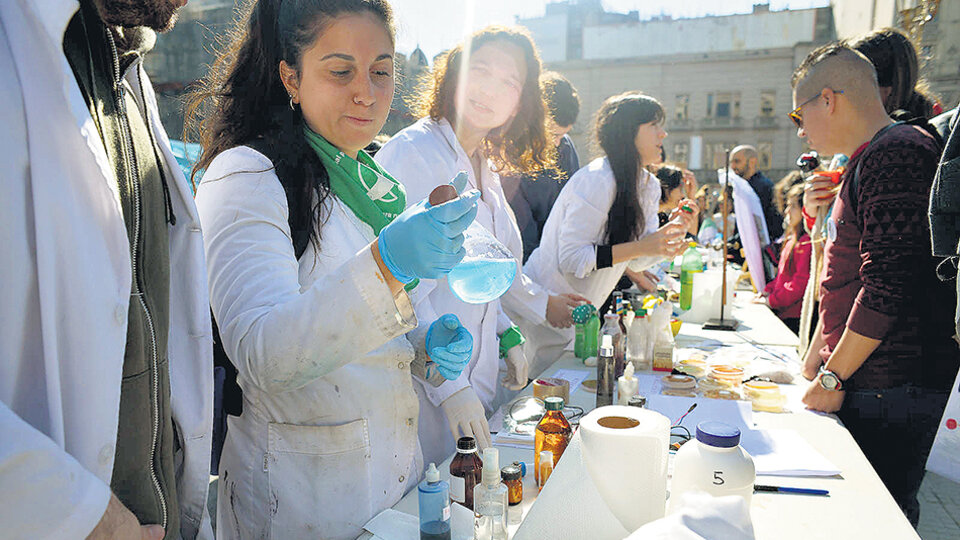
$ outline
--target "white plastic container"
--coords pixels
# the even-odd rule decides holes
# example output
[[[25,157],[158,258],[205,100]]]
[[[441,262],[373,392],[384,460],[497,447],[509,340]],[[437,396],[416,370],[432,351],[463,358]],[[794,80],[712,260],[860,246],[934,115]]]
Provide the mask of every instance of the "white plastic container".
[[[738,428],[719,422],[701,422],[696,428],[696,439],[686,443],[678,450],[675,459],[670,495],[671,509],[683,493],[694,491],[703,491],[714,496],[738,495],[744,498],[749,509],[756,477],[755,467],[752,458],[744,449],[739,446],[740,432]]]

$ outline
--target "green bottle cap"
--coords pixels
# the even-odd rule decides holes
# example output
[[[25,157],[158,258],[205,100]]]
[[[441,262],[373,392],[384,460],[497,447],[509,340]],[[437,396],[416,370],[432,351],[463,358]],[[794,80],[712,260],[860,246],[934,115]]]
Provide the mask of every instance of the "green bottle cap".
[[[586,324],[592,315],[596,314],[596,308],[591,304],[581,304],[572,310],[571,316],[575,324]]]
[[[564,406],[564,401],[562,397],[554,396],[545,398],[545,409],[548,411],[561,411]]]

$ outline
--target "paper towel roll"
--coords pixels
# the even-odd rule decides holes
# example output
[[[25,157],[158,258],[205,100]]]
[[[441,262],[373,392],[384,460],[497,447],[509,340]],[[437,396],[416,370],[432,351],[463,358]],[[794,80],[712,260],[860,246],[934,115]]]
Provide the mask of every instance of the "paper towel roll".
[[[628,531],[632,531],[651,521],[661,518],[665,513],[668,450],[670,421],[663,415],[652,410],[615,405],[597,408],[581,419],[579,432],[582,438],[584,465],[599,493],[612,512]]]

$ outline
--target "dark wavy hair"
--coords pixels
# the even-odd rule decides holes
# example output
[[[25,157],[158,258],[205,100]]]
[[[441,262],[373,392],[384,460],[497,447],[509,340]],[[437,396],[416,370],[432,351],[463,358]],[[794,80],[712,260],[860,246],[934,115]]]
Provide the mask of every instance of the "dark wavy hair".
[[[249,145],[268,154],[286,193],[292,233],[304,232],[319,252],[320,230],[325,219],[321,214],[323,205],[330,193],[328,173],[304,139],[302,114],[299,107],[290,108],[290,99],[280,79],[279,64],[283,60],[300,74],[302,56],[333,19],[344,14],[371,13],[382,21],[393,41],[395,34],[392,9],[386,0],[252,0],[241,8],[232,28],[223,41],[224,45],[207,74],[188,96],[184,134],[185,140],[198,140],[202,146],[202,153],[191,174],[192,183],[198,171],[206,169],[217,155],[233,147]],[[303,239],[293,238],[294,246]]]
[[[411,101],[411,108],[421,117],[427,116],[436,121],[445,118],[455,127],[457,116],[455,95],[463,67],[464,46],[473,52],[488,43],[503,42],[512,44],[522,49],[526,66],[526,74],[516,116],[502,128],[492,130],[481,143],[481,148],[500,173],[531,174],[555,166],[555,150],[548,137],[545,121],[546,111],[540,79],[541,71],[541,60],[532,39],[527,31],[519,27],[492,25],[478,31],[472,35],[466,45],[462,42],[438,59],[424,89]]]
[[[891,94],[883,101],[887,113],[893,116],[899,111],[906,111],[906,116],[932,118],[935,101],[929,93],[926,83],[919,77],[919,62],[916,47],[909,37],[895,28],[883,28],[847,41],[849,47],[861,53],[869,59],[876,69],[878,86],[891,88]],[[896,116],[903,116],[902,112]]]
[[[661,187],[661,195],[660,202],[663,203],[667,201],[670,192],[682,185],[683,177],[683,170],[675,166],[665,164],[660,166],[656,170],[655,175],[659,180]]]
[[[616,182],[616,195],[608,214],[606,237],[608,244],[614,245],[635,240],[644,232],[645,217],[638,198],[638,178],[644,165],[635,144],[636,135],[640,126],[651,122],[662,123],[666,118],[661,104],[652,97],[638,93],[624,93],[606,99],[597,114],[595,131],[598,144],[608,160]]]

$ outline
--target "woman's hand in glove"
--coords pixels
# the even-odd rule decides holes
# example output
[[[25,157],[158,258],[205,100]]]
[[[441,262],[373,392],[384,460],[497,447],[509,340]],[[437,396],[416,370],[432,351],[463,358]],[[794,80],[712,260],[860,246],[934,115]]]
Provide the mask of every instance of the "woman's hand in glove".
[[[514,346],[508,350],[505,359],[507,370],[507,375],[500,383],[509,390],[516,391],[523,389],[528,383],[529,365],[522,346]]]
[[[491,445],[489,428],[485,413],[484,408],[472,387],[468,386],[451,395],[439,405],[447,418],[454,441],[464,436],[473,437],[481,450]]]
[[[379,252],[385,266],[399,282],[408,283],[418,278],[437,279],[445,275],[460,262],[465,255],[463,232],[473,221],[477,213],[477,201],[480,197],[479,191],[471,190],[454,199],[437,206],[431,206],[428,200],[423,200],[410,207],[381,230],[377,241]],[[466,174],[462,173],[450,183],[460,191],[466,184]]]
[[[445,314],[432,323],[426,334],[425,343],[428,356],[435,364],[437,370],[448,380],[454,380],[458,378],[469,362],[472,357],[473,345],[473,339],[468,330],[461,325],[459,319],[453,314]],[[424,379],[430,379],[429,366]]]

